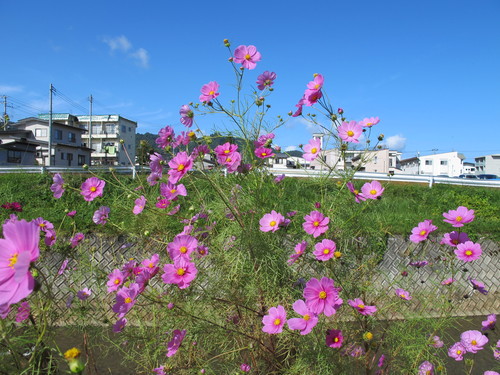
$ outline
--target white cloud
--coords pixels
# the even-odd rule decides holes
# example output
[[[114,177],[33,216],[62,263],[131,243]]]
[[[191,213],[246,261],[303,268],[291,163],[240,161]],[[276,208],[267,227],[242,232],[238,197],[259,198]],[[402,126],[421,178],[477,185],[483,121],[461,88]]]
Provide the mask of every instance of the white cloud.
[[[110,48],[112,53],[116,50],[126,52],[132,48],[132,45],[127,38],[123,35],[114,38],[112,38],[104,37],[102,41],[107,44]]]
[[[22,86],[4,85],[0,85],[0,93],[2,94],[6,94],[11,93],[24,91]]]
[[[388,148],[392,150],[396,150],[400,151],[404,149],[406,144],[406,138],[401,135],[397,135],[391,136],[386,139],[385,143]]]
[[[286,147],[285,147],[284,151],[286,152],[298,150],[298,147],[296,146],[291,145]]]
[[[137,59],[139,65],[145,68],[147,68],[149,65],[149,55],[148,51],[143,48],[139,48],[138,50],[131,54],[131,56],[136,59]]]

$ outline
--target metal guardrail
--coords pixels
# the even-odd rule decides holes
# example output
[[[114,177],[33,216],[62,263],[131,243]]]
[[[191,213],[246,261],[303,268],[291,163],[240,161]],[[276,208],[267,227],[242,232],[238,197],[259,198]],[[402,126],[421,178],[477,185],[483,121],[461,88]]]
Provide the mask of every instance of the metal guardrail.
[[[37,173],[41,174],[48,173],[79,173],[83,174],[90,173],[97,173],[108,172],[112,169],[115,173],[122,174],[132,174],[132,177],[135,179],[137,173],[141,172],[145,172],[149,173],[150,171],[149,167],[137,166],[124,167],[122,166],[92,166],[88,168],[78,167],[61,167],[53,166],[49,167],[45,166],[34,166],[12,167],[2,167],[0,169],[0,173]]]

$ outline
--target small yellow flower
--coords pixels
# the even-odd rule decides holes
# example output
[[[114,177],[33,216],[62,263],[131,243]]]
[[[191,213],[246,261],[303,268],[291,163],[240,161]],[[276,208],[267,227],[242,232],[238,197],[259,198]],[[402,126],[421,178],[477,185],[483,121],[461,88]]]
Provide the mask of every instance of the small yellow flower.
[[[366,341],[371,341],[373,338],[373,334],[370,332],[365,332],[363,335],[363,339]]]
[[[74,347],[65,352],[64,354],[64,358],[68,360],[73,359],[74,359],[80,356],[81,352],[80,350]]]

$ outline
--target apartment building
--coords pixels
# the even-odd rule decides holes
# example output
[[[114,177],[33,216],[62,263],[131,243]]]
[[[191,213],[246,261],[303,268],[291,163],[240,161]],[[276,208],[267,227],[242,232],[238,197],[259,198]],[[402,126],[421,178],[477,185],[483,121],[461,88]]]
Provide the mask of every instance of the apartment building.
[[[420,156],[416,158],[412,158],[401,160],[401,168],[403,173],[408,174],[414,174],[438,176],[458,177],[464,170],[463,162],[466,158],[463,154],[456,152],[450,152],[446,153],[442,153],[424,156]]]
[[[476,174],[491,174],[495,175],[500,176],[500,154],[493,154],[477,157],[475,159]]]

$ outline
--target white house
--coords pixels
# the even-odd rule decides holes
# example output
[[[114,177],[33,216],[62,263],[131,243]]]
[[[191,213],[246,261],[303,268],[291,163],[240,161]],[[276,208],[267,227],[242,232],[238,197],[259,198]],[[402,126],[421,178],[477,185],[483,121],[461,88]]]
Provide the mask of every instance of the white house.
[[[500,176],[500,154],[490,154],[492,155],[481,156],[475,158],[476,173],[479,174],[492,174]]]
[[[463,173],[463,161],[466,157],[462,154],[457,152],[450,152],[444,153],[423,156],[418,157],[418,168],[417,170],[418,174],[423,175],[442,176],[457,177]],[[405,162],[412,159],[407,159],[401,162],[403,171],[407,167],[402,165],[407,163]]]

